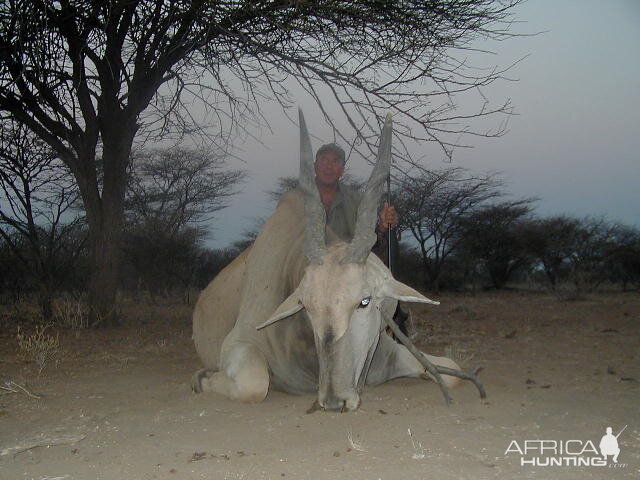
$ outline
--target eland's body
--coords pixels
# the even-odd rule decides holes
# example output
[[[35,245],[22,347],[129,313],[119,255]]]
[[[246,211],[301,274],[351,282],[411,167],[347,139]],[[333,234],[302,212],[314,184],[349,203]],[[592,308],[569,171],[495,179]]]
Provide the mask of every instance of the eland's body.
[[[360,205],[355,238],[351,243],[339,242],[317,217],[320,207],[314,196],[314,186],[308,177],[310,149],[301,117],[301,188],[284,196],[251,247],[224,269],[201,294],[196,306],[193,319],[193,336],[196,349],[206,368],[194,375],[194,390],[213,391],[241,401],[258,402],[264,399],[270,387],[296,394],[318,392],[318,404],[325,409],[357,409],[364,384],[375,385],[397,377],[424,375],[424,368],[404,346],[397,343],[386,334],[384,319],[392,316],[397,300],[434,303],[411,288],[394,280],[389,270],[371,251],[371,238],[357,231],[373,230],[378,191],[375,177],[381,177],[388,168],[388,159],[379,157],[363,201],[369,196],[369,205]],[[453,368],[458,366],[448,358],[427,356],[434,363]],[[444,381],[450,385],[458,381],[452,377],[444,376]],[[361,221],[367,214],[373,207],[374,218]],[[390,143],[390,121],[386,134]],[[366,236],[364,243],[357,239]]]

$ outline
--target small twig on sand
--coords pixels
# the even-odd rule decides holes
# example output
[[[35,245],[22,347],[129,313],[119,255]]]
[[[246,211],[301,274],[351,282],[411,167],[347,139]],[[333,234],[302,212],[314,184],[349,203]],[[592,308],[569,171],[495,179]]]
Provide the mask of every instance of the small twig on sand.
[[[364,447],[362,443],[355,440],[354,441],[353,435],[351,429],[349,429],[347,433],[347,436],[350,447],[352,449],[355,451],[361,452],[365,452],[367,451]]]
[[[5,448],[0,451],[0,456],[3,456],[11,454],[16,454],[39,447],[47,447],[51,446],[72,444],[82,440],[87,436],[84,434],[74,434],[47,436],[43,434],[42,436],[27,440],[13,447]]]
[[[0,389],[8,392],[4,394],[17,393],[22,393],[32,398],[38,399],[42,398],[40,396],[30,393],[26,388],[12,381],[8,381],[1,385]]]
[[[453,400],[449,394],[448,389],[442,379],[441,374],[458,377],[459,378],[472,381],[479,391],[481,398],[486,398],[486,393],[483,386],[477,376],[481,369],[479,368],[472,373],[466,373],[458,370],[436,365],[429,361],[423,353],[415,347],[409,338],[405,335],[391,318],[386,319],[386,321],[396,337],[414,356],[435,379],[441,389],[447,405],[451,405]]]
[[[410,428],[408,428],[408,433],[410,437],[412,445],[414,449],[414,454],[413,452],[412,458],[417,460],[425,458],[427,451],[422,445],[420,441],[414,440],[413,434]]]

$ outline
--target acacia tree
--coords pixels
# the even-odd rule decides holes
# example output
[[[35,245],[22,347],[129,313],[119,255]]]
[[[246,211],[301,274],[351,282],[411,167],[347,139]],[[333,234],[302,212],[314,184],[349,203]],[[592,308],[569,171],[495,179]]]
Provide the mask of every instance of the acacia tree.
[[[228,135],[230,127],[244,125],[246,120],[260,115],[258,101],[273,98],[286,107],[291,103],[286,80],[299,83],[315,100],[327,118],[335,107],[364,140],[376,138],[380,128],[376,119],[380,109],[391,109],[422,128],[397,125],[398,135],[438,142],[448,155],[461,134],[496,135],[502,131],[485,132],[469,127],[471,119],[509,110],[508,102],[493,106],[483,101],[474,112],[458,110],[456,101],[502,77],[501,69],[472,68],[468,57],[475,58],[472,40],[508,37],[510,11],[519,0],[365,1],[330,0],[322,1],[261,0],[250,2],[225,1],[123,0],[5,0],[0,7],[0,111],[26,126],[53,148],[70,169],[78,185],[86,211],[93,269],[89,287],[91,315],[106,322],[116,320],[113,307],[116,292],[128,162],[135,136],[164,135],[169,131],[191,132],[197,128],[192,99],[204,103],[217,122],[218,132]],[[103,175],[100,183],[97,158],[102,158]]]
[[[78,199],[78,192],[69,176],[66,168],[50,148],[23,126],[6,120],[0,127],[0,237],[13,256],[35,282],[38,293],[38,301],[43,317],[48,320],[52,315],[52,295],[68,279],[84,248],[86,239],[82,217],[74,208]]]
[[[607,261],[607,268],[610,280],[614,283],[621,283],[624,291],[626,291],[629,284],[640,284],[640,230],[634,227],[622,224],[614,226],[611,239],[611,247]]]
[[[579,221],[573,238],[572,251],[568,259],[570,272],[569,276],[578,294],[596,289],[601,284],[610,277],[611,263],[617,246],[615,242],[622,239],[616,234],[621,231],[619,226],[603,217],[585,217]]]
[[[482,262],[495,288],[503,288],[514,273],[526,265],[529,260],[529,254],[525,246],[523,223],[532,210],[533,199],[521,199],[483,206],[468,213],[461,221],[461,247],[466,257]]]
[[[528,251],[542,266],[552,289],[556,289],[563,270],[567,267],[569,259],[574,252],[576,238],[580,224],[580,220],[566,216],[561,215],[545,218],[535,218],[523,224],[522,229],[522,238]]]
[[[125,203],[125,216],[126,220],[124,250],[127,259],[134,267],[139,277],[151,292],[157,292],[160,288],[178,284],[186,291],[193,282],[197,266],[197,257],[201,254],[199,245],[206,233],[199,226],[213,219],[214,214],[227,206],[228,199],[236,193],[237,185],[245,179],[245,172],[227,168],[226,156],[221,152],[174,147],[176,148],[147,150],[134,153],[130,170]]]
[[[196,226],[211,220],[216,212],[228,206],[227,202],[236,192],[237,187],[246,177],[246,173],[240,169],[228,169],[224,153],[209,150],[176,147],[167,149],[142,150],[133,154],[127,187],[125,207],[128,224],[144,224],[145,228],[156,233],[165,232],[171,235],[187,226]]]
[[[486,202],[503,194],[499,187],[503,184],[496,174],[472,175],[460,168],[453,167],[444,170],[427,172],[403,183],[396,196],[400,219],[399,230],[410,232],[418,244],[423,270],[431,286],[437,290],[445,262],[457,250],[461,240],[461,220],[470,212]]]
[[[582,290],[595,288],[605,280],[621,284],[626,291],[628,284],[640,280],[640,231],[633,227],[608,221],[604,218],[587,217],[583,219],[563,215],[531,220],[523,225],[523,237],[527,250],[540,262],[551,285],[552,289],[556,289],[559,280],[563,278],[573,282],[579,294]]]
[[[298,177],[279,177],[277,180],[275,189],[267,191],[268,198],[276,204],[285,193],[295,190],[298,186]],[[360,190],[363,186],[363,182],[352,175],[348,172],[345,172],[340,180],[341,183],[355,190]]]

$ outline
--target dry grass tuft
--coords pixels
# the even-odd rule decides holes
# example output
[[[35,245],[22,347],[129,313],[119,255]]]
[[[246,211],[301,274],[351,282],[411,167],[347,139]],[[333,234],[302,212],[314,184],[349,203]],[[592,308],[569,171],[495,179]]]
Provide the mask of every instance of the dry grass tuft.
[[[66,295],[56,301],[55,306],[55,319],[58,324],[66,328],[74,330],[86,329],[89,328],[89,320],[88,309],[84,301],[80,298],[76,298]]]
[[[41,312],[36,300],[32,296],[24,294],[10,303],[7,313],[7,316],[13,320],[26,321],[31,321],[41,316]]]
[[[25,359],[34,361],[39,368],[38,375],[40,375],[47,364],[57,359],[60,353],[59,344],[59,333],[54,336],[46,333],[50,325],[37,325],[35,331],[32,335],[28,335],[21,332],[18,326],[18,332],[16,336],[20,351],[20,356]]]

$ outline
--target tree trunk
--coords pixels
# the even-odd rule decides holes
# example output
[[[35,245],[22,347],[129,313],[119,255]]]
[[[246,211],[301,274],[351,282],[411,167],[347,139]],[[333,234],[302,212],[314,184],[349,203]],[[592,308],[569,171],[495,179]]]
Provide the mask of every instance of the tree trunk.
[[[118,287],[121,255],[121,243],[124,215],[124,204],[126,185],[126,170],[136,129],[135,124],[129,125],[123,121],[118,121],[114,118],[103,131],[103,175],[101,196],[91,195],[88,202],[83,195],[89,228],[89,237],[91,256],[91,275],[89,285],[89,325],[93,327],[107,327],[121,325],[116,303],[116,296]]]
[[[422,281],[423,289],[428,290],[430,289],[431,283],[431,282],[428,270],[428,266],[427,262],[423,257],[422,268]]]
[[[440,293],[440,288],[442,272],[442,263],[439,258],[436,258],[432,265],[432,267],[430,270],[430,277],[432,288],[435,293]]]
[[[435,277],[430,279],[430,285],[431,291],[435,293],[435,294],[439,294],[440,292],[440,284],[439,277]]]
[[[53,301],[52,289],[44,282],[41,283],[38,295],[38,303],[41,313],[43,321],[46,323],[51,321],[53,317],[53,309],[52,305]]]
[[[120,238],[122,227],[122,220],[112,215],[105,215],[102,222],[101,228],[90,232],[91,260],[91,273],[89,285],[89,323],[91,327],[101,327],[118,326],[120,321],[116,307],[116,296],[117,292],[120,261]]]
[[[494,264],[488,264],[487,267],[491,281],[492,285],[496,290],[500,290],[504,285],[505,280],[505,276],[504,269],[502,265]]]
[[[424,289],[429,289],[430,283],[430,278],[428,272],[428,257],[427,252],[424,246],[426,240],[419,239],[419,242],[421,250],[422,270],[421,268],[422,284]]]
[[[557,283],[556,277],[555,270],[553,267],[543,260],[542,262],[544,271],[547,278],[550,284],[551,288],[551,290],[555,292],[556,291]]]

